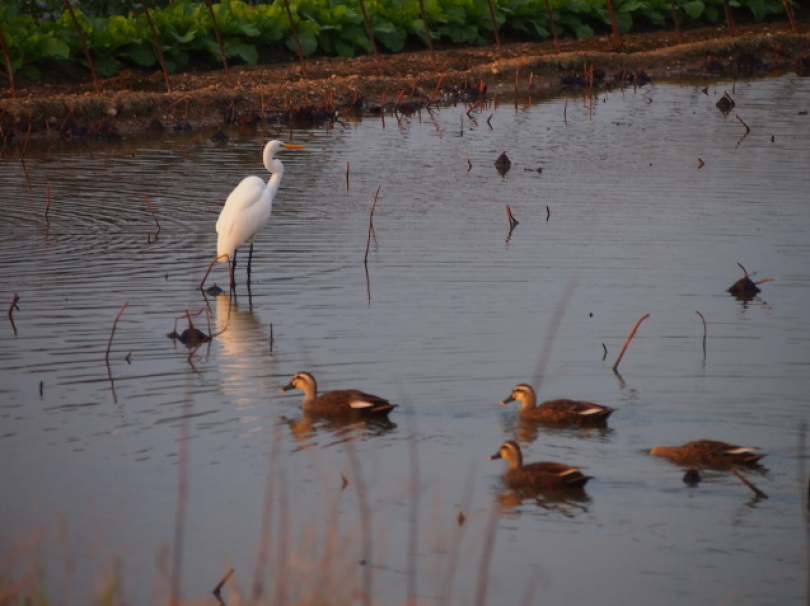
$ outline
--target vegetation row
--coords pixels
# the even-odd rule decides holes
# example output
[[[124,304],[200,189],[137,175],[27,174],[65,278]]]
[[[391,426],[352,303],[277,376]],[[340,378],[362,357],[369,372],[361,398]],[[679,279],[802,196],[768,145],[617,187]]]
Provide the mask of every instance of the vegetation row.
[[[39,65],[64,62],[89,66],[74,20],[67,6],[71,6],[99,74],[110,77],[126,66],[156,67],[159,57],[149,21],[150,17],[169,71],[177,71],[192,61],[221,62],[214,21],[220,33],[224,56],[231,62],[256,63],[261,52],[288,50],[308,56],[320,54],[348,57],[373,51],[362,14],[365,9],[377,45],[384,50],[398,53],[409,46],[423,48],[427,42],[425,21],[432,41],[443,44],[476,45],[493,42],[492,15],[501,33],[526,39],[548,39],[552,34],[552,20],[559,36],[583,38],[610,31],[611,21],[606,0],[492,0],[493,15],[487,0],[421,0],[337,0],[275,0],[269,3],[250,4],[239,0],[224,0],[216,4],[190,0],[151,2],[132,3],[121,0],[21,0],[11,0],[0,6],[0,22],[7,60],[6,70],[34,79],[40,78]],[[724,0],[612,0],[620,33],[672,26],[673,13],[681,24],[713,24],[724,18]],[[730,7],[758,22],[785,10],[783,0],[727,0]]]

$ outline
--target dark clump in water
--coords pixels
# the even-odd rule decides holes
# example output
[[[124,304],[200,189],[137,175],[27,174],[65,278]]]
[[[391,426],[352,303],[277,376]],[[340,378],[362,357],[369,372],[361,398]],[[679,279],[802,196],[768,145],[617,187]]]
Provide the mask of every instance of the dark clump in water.
[[[195,346],[210,341],[211,337],[195,327],[187,328],[179,335],[175,330],[167,334],[168,337],[179,341],[185,345],[190,346]]]
[[[496,159],[495,164],[496,169],[501,176],[505,176],[511,167],[511,161],[505,151]]]

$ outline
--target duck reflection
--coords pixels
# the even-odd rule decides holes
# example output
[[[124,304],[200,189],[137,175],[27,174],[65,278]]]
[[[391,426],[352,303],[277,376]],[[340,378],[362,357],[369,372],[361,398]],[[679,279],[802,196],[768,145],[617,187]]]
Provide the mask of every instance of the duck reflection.
[[[504,431],[520,443],[529,444],[537,440],[540,435],[553,436],[563,436],[577,439],[598,440],[604,441],[611,437],[615,432],[612,428],[604,427],[591,427],[556,425],[550,425],[532,420],[519,417],[509,414],[504,414],[501,420]]]
[[[218,335],[217,340],[221,348],[219,354],[219,366],[222,392],[238,404],[253,403],[264,394],[272,392],[273,358],[269,346],[269,333],[260,320],[253,312],[240,310],[236,300],[223,293],[216,297],[216,323]]]
[[[530,503],[542,509],[568,517],[572,517],[588,511],[588,505],[592,500],[583,488],[560,491],[546,491],[539,489],[521,488],[523,489],[502,489],[497,493],[496,501],[504,511],[515,510],[525,503]]]
[[[304,412],[299,417],[282,419],[290,429],[291,437],[301,444],[301,448],[306,448],[315,445],[314,441],[319,431],[328,434],[334,438],[334,443],[343,443],[347,441],[381,436],[389,433],[397,429],[397,424],[391,421],[386,416],[357,418],[337,417],[330,417]]]

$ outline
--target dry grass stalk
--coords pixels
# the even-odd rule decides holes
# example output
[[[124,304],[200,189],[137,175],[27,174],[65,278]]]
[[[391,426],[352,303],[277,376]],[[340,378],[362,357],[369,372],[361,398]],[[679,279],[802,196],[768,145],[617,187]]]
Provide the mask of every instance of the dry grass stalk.
[[[702,321],[703,327],[703,337],[702,344],[704,357],[706,353],[707,329],[707,325],[704,315],[699,311],[695,311],[700,317]]]
[[[115,318],[112,326],[106,350],[105,357],[105,361],[108,362],[113,338],[116,330],[117,324],[121,317],[124,311],[128,307],[128,301],[123,304]]]
[[[618,367],[629,344],[634,337],[638,328],[643,321],[647,319],[651,315],[648,313],[640,317],[636,322],[632,328],[626,339],[614,364],[612,368],[613,371],[616,372]]]
[[[381,186],[378,186],[370,212],[369,217],[369,225],[364,260],[364,264],[367,265],[367,262],[371,239],[374,228],[373,227],[373,216],[376,206]]]

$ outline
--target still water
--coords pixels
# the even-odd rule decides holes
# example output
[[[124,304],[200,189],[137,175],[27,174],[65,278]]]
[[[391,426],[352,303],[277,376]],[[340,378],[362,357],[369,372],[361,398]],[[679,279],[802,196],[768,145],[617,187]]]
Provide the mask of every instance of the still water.
[[[516,106],[502,102],[479,112],[460,106],[400,117],[370,118],[293,136],[309,149],[283,155],[287,172],[270,221],[256,241],[250,297],[240,264],[238,300],[203,296],[197,288],[215,251],[217,214],[230,189],[246,174],[263,174],[259,146],[288,132],[232,132],[229,144],[214,146],[205,134],[134,139],[108,147],[56,142],[35,148],[22,163],[18,148],[0,158],[0,281],[20,308],[0,324],[1,578],[44,588],[52,604],[89,603],[117,578],[116,595],[134,604],[163,603],[171,592],[213,605],[209,592],[232,567],[223,595],[227,604],[256,595],[261,603],[310,603],[449,604],[795,604],[805,601],[807,579],[805,426],[810,402],[810,145],[810,80],[788,77],[681,87],[662,85]],[[520,440],[526,460],[557,460],[581,466],[593,479],[580,500],[517,500],[500,486],[501,461],[487,460],[507,438]],[[708,472],[696,488],[682,483],[683,469],[645,454],[645,448],[709,437],[765,449],[764,471],[748,476],[769,498],[761,498],[726,472]],[[312,371],[323,389],[358,387],[398,402],[389,425],[313,424],[300,417],[300,392],[277,393],[298,370]],[[520,381],[534,383],[541,399],[570,396],[617,408],[607,429],[551,429],[518,423],[515,408],[497,406]],[[200,309],[210,310],[211,329],[201,314],[194,325],[218,336],[193,352],[165,336]],[[740,302],[724,291],[742,275],[738,261],[758,278],[774,278],[753,301]],[[610,369],[632,324],[649,312],[616,372]],[[728,90],[738,106],[726,117],[713,105]],[[372,202],[379,187],[367,267],[363,264]],[[513,162],[503,178],[492,163],[505,150]],[[126,302],[110,348],[109,366],[104,358],[114,319]],[[207,283],[227,284],[225,265],[218,265]],[[509,233],[506,204],[520,223]],[[708,321],[705,350],[699,311]]]

